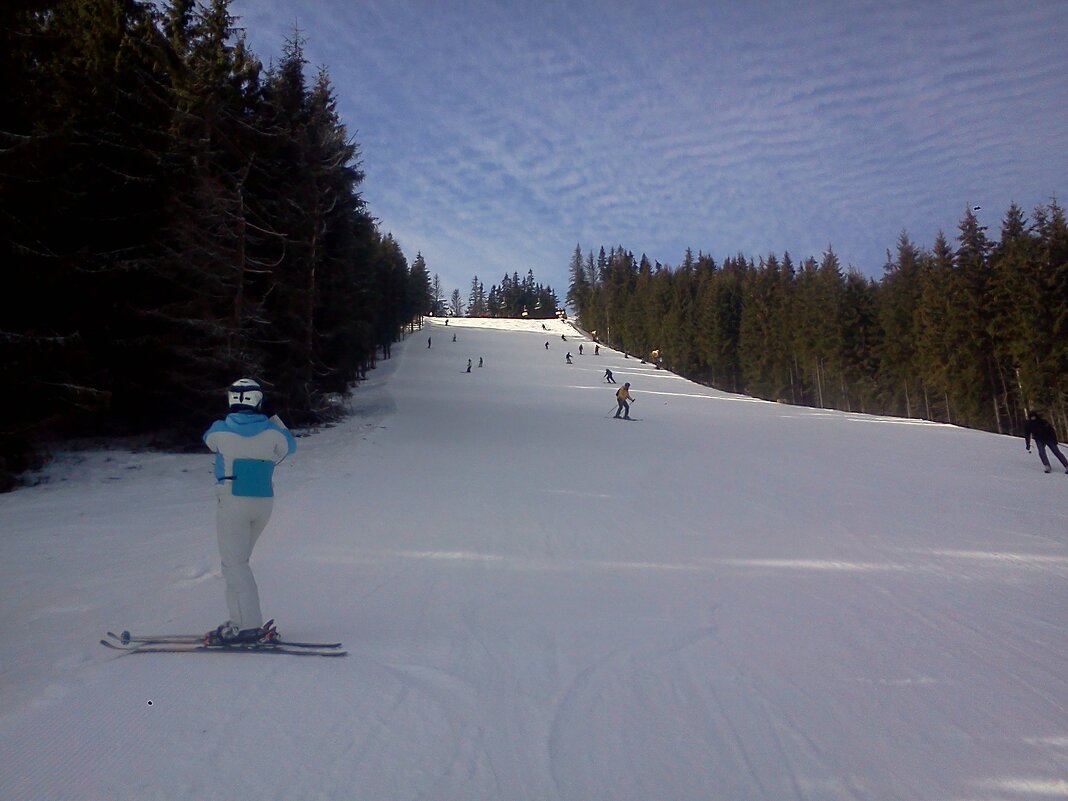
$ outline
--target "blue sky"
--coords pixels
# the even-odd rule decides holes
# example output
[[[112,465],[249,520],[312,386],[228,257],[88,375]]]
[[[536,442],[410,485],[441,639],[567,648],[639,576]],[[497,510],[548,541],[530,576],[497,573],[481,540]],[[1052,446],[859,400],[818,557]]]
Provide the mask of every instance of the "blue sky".
[[[323,64],[336,88],[342,117],[361,148],[366,179],[361,191],[383,232],[392,232],[410,261],[421,251],[431,272],[466,297],[475,274],[489,287],[507,273],[532,271],[564,297],[575,243],[586,251],[618,245],[666,264],[678,265],[687,246],[716,257],[790,252],[795,262],[833,246],[842,262],[876,278],[903,228],[919,245],[930,246],[939,230],[954,238],[966,206],[981,206],[980,219],[996,237],[1005,211],[1014,200],[1028,212],[1068,189],[1068,1],[1049,2],[712,2],[620,0],[236,0],[231,7],[257,56],[269,64],[298,27],[305,38],[309,80]]]

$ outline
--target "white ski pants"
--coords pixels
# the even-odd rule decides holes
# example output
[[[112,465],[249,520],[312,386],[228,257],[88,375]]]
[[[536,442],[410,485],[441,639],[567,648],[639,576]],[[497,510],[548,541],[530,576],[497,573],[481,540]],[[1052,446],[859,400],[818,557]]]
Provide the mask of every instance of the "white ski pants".
[[[272,512],[274,498],[250,497],[237,497],[227,494],[220,493],[218,498],[217,519],[218,542],[221,559],[222,574],[226,585],[226,596],[230,619],[240,629],[259,628],[263,623],[257,586],[249,562],[252,551]]]

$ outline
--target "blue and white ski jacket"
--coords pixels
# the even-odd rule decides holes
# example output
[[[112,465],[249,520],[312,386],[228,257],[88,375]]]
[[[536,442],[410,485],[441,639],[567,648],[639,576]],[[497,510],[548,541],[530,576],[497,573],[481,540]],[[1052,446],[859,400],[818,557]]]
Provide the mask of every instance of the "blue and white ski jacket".
[[[275,466],[296,450],[296,440],[277,416],[269,418],[259,413],[235,412],[214,423],[202,437],[206,445],[215,455],[214,474],[223,494],[244,497],[273,497],[273,472]]]

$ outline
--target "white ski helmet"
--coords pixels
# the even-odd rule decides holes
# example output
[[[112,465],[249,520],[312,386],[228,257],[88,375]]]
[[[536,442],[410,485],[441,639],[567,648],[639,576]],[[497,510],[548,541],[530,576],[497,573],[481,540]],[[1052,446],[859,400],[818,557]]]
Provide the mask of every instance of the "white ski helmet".
[[[250,412],[259,411],[263,400],[263,392],[259,383],[253,379],[243,378],[236,381],[229,387],[228,392],[229,407],[231,412],[245,411]]]

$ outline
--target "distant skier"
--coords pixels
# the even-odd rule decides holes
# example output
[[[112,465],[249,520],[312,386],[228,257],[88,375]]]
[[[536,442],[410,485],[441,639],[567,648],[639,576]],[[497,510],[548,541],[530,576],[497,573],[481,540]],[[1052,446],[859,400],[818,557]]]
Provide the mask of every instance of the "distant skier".
[[[572,355],[569,351],[566,355],[566,361],[568,365],[573,364],[572,357]]]
[[[467,368],[465,372],[470,373],[472,369],[472,360],[469,358],[467,361]]]
[[[629,413],[629,406],[628,401],[634,400],[629,393],[630,383],[625,381],[624,385],[617,390],[616,395],[618,406],[614,419],[619,419],[622,412],[624,419],[630,420]]]
[[[583,345],[580,343],[578,347],[578,351],[580,356],[583,355]]]
[[[598,343],[595,346],[595,356],[599,355],[600,348]]]
[[[605,374],[605,378],[606,382],[614,384],[617,383],[614,379],[612,371],[610,369],[606,368]]]
[[[549,343],[547,340],[545,343],[545,349],[548,350],[549,350]]]
[[[428,349],[431,348],[431,337],[428,337]]]
[[[457,341],[457,336],[454,332],[452,339],[453,343]]]
[[[481,357],[479,358],[478,367],[481,368],[483,367],[483,357]]]
[[[274,629],[264,629],[257,586],[249,564],[251,553],[270,517],[273,507],[273,472],[276,465],[296,450],[295,440],[277,414],[269,419],[261,412],[264,391],[253,379],[240,379],[228,388],[229,413],[224,420],[215,421],[202,438],[215,456],[214,472],[216,479],[218,543],[230,619],[205,636],[205,643],[260,642],[278,638]]]
[[[1026,450],[1030,453],[1032,437],[1038,447],[1040,459],[1044,467],[1044,472],[1051,473],[1050,463],[1046,453],[1047,447],[1054,454],[1065,468],[1066,475],[1068,472],[1068,460],[1060,451],[1055,430],[1050,422],[1046,420],[1036,411],[1032,410],[1024,427]]]
[[[566,335],[562,334],[561,337],[561,338],[563,341],[567,341]]]

